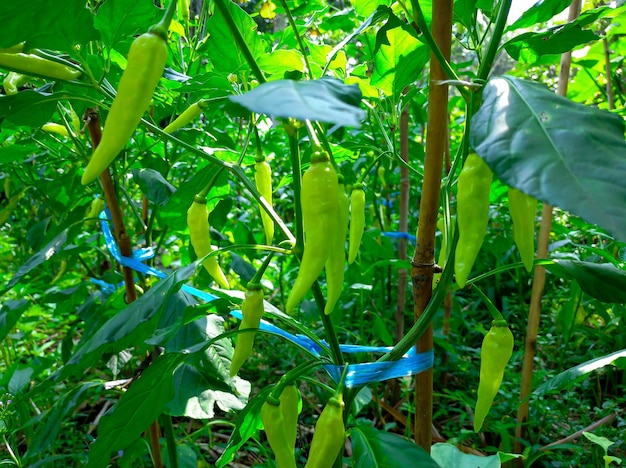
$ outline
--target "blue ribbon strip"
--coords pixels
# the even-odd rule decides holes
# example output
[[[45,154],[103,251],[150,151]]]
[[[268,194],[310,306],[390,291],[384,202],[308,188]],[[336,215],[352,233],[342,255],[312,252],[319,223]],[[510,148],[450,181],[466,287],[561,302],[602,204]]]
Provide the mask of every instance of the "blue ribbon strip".
[[[345,378],[345,386],[349,388],[361,386],[370,383],[414,375],[433,367],[434,363],[434,350],[417,354],[413,348],[398,360],[390,361],[349,364],[347,374]],[[152,248],[146,248],[135,250],[132,257],[122,257],[109,225],[110,216],[107,209],[102,211],[99,216],[101,227],[107,248],[116,261],[123,266],[144,274],[164,278],[168,276],[164,273],[141,262],[154,257],[154,252]],[[262,319],[259,329],[283,336],[288,340],[305,349],[314,356],[320,356],[322,349],[318,344],[305,335],[294,335]],[[348,345],[340,345],[340,350],[344,353],[388,353],[392,347],[383,347]],[[196,297],[208,302],[215,300],[217,297],[188,285],[183,285],[182,289]],[[337,383],[341,377],[344,366],[331,365],[325,365],[324,368],[331,378]],[[114,292],[117,287],[96,279],[91,279],[93,283],[100,285],[107,292]],[[241,320],[242,316],[241,311],[235,309],[230,315]],[[384,235],[403,233],[385,233]],[[403,234],[409,238],[414,236]],[[328,347],[327,342],[321,342]]]

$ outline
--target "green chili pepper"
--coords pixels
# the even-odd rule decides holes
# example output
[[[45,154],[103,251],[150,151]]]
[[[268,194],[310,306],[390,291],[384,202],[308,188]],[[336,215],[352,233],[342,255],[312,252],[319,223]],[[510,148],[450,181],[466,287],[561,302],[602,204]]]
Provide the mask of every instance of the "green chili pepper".
[[[14,53],[0,53],[0,68],[4,68],[27,75],[34,75],[42,77],[70,81],[75,80],[81,76],[81,72],[58,62],[46,59],[34,54]]]
[[[365,193],[361,184],[354,184],[351,194],[350,208],[351,214],[350,223],[349,250],[348,263],[352,264],[355,260],[358,254],[365,225]]]
[[[241,306],[242,314],[242,320],[238,329],[241,330],[259,328],[260,322],[264,313],[264,305],[263,301],[264,297],[263,290],[259,283],[249,283],[246,290],[244,299]],[[238,334],[230,369],[230,376],[234,378],[243,364],[251,354],[253,349],[255,335],[254,331]]]
[[[55,123],[54,123],[49,122],[42,125],[41,129],[46,132],[49,133],[54,133],[62,136],[69,137],[69,133],[66,127],[62,125]]]
[[[5,77],[3,81],[3,87],[7,95],[13,95],[18,93],[20,87],[29,81],[30,77],[26,75],[21,74],[14,72],[9,72]]]
[[[288,446],[291,447],[295,447],[297,436],[297,428],[299,411],[300,392],[294,383],[289,383],[283,390],[280,396],[280,408],[284,421],[284,425],[286,433]]]
[[[261,196],[265,199],[270,206],[273,206],[272,180],[271,177],[272,174],[271,167],[267,162],[264,156],[262,155],[255,161],[255,179],[256,187]],[[260,213],[265,235],[266,242],[269,246],[272,244],[274,233],[274,223],[272,219],[262,206],[260,208]]]
[[[205,101],[201,100],[201,101],[196,102],[191,105],[173,121],[169,125],[164,128],[163,132],[170,134],[181,128],[185,127],[189,123],[197,118],[203,111],[207,105]]]
[[[338,398],[332,397],[328,402],[321,414],[316,424],[314,433],[310,448],[309,457],[307,462],[304,468],[331,468],[344,445],[344,438],[345,428],[343,420],[343,410],[344,404],[340,395]]]
[[[484,161],[476,153],[470,153],[467,158],[459,177],[457,195],[457,210],[459,238],[455,253],[455,273],[457,284],[462,288],[465,284],[481,246],[486,233],[489,215],[489,194],[492,178],[492,172]]]
[[[529,273],[533,267],[535,249],[534,244],[535,217],[537,206],[537,200],[530,196],[510,186],[508,190],[509,208],[513,224],[513,237],[519,251],[523,264]]]
[[[288,297],[286,305],[286,310],[289,315],[304,296],[323,269],[330,253],[334,240],[334,233],[338,231],[337,220],[337,213],[339,202],[339,190],[337,174],[326,153],[317,152],[312,156],[310,168],[303,174],[301,202],[305,239],[304,251],[298,275]]]
[[[290,443],[285,428],[285,422],[277,399],[269,396],[261,409],[261,417],[269,444],[274,454],[278,468],[296,468],[294,448]]]
[[[155,31],[151,30],[135,39],[130,47],[127,66],[120,80],[116,97],[113,102],[103,129],[102,138],[94,152],[86,168],[81,180],[83,185],[88,184],[99,176],[112,162],[121,151],[133,134],[150,103],[155,89],[162,75],[168,55],[167,39]]]
[[[206,198],[199,195],[196,195],[192,204],[187,212],[187,220],[190,236],[190,242],[198,258],[201,258],[212,252],[212,247],[210,237],[210,228],[208,220],[208,210],[206,204]],[[229,290],[229,284],[227,279],[219,265],[215,256],[211,256],[201,261],[206,270],[221,287]]]
[[[481,428],[501,384],[506,366],[512,355],[514,344],[514,338],[505,320],[496,320],[492,322],[492,326],[483,341],[481,351],[480,377],[474,419],[474,431],[478,432]]]
[[[334,237],[325,266],[327,286],[327,298],[324,311],[326,315],[332,313],[336,304],[340,297],[343,288],[346,256],[345,247],[345,240],[348,227],[349,213],[349,201],[345,189],[342,176],[339,177],[339,191],[338,208],[336,212],[336,231],[327,234]]]

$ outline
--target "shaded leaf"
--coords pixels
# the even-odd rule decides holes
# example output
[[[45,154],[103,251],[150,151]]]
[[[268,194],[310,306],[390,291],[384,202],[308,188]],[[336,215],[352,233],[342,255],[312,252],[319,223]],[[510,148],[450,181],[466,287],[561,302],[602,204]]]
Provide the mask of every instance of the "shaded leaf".
[[[9,300],[4,302],[0,307],[0,340],[4,340],[8,334],[17,323],[24,312],[28,309],[29,303],[26,299],[21,299],[17,300]]]
[[[118,49],[122,54],[126,55],[131,43],[136,35],[146,32],[150,26],[158,21],[163,12],[156,8],[152,2],[146,1],[136,0],[127,2],[111,1],[104,2],[98,9],[94,22],[97,29],[99,30],[103,40],[108,47]],[[122,48],[119,44],[123,44]]]
[[[489,80],[484,90],[483,103],[471,121],[470,144],[503,182],[540,200],[562,208],[602,227],[619,240],[626,241],[626,146],[623,121],[619,116],[597,109],[574,103],[550,91],[543,85],[507,76]]]
[[[254,112],[286,118],[294,118],[300,120],[313,120],[347,126],[360,127],[360,122],[365,116],[365,111],[358,107],[361,97],[360,89],[355,85],[344,85],[340,80],[329,78],[323,78],[318,80],[304,81],[281,80],[264,83],[251,91],[242,95],[230,96],[230,100],[239,104]]]
[[[617,365],[616,362],[621,359],[626,360],[626,349],[625,349],[601,357],[592,359],[569,369],[559,374],[541,385],[533,391],[533,395],[542,396],[551,391],[558,390],[563,390],[570,387],[582,378],[589,373],[609,365]]]
[[[133,169],[133,177],[148,200],[160,206],[166,204],[170,197],[176,190],[159,172],[153,169],[146,168],[144,169]]]
[[[168,353],[157,357],[152,363],[121,397],[117,404],[100,421],[97,440],[90,447],[88,468],[107,467],[111,452],[124,449],[134,442],[159,416],[174,394],[173,372],[183,359],[185,355]]]
[[[589,295],[603,302],[612,303],[626,303],[626,271],[620,269],[611,264],[599,264],[588,262],[569,260],[555,260],[553,264],[548,264],[544,265],[545,268],[558,276],[576,280],[582,290]]]
[[[22,278],[38,266],[52,257],[60,250],[67,241],[68,229],[65,229],[45,246],[45,247],[31,257],[21,266],[13,277],[9,282],[1,295],[18,283]]]
[[[429,456],[426,451],[414,443],[395,434],[378,430],[370,425],[359,425],[350,430],[353,453],[353,467],[358,468],[391,468],[415,466],[422,468],[440,468],[439,464]],[[455,465],[440,465],[444,466],[457,466]]]
[[[24,90],[15,95],[0,97],[0,119],[5,119],[17,125],[29,126],[35,128],[39,127],[50,120],[56,109],[58,98],[47,92],[34,90]]]

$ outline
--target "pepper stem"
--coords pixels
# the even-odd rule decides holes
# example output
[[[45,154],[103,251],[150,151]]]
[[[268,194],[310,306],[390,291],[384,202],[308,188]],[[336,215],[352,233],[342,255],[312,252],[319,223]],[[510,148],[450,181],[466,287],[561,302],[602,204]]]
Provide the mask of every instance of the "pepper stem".
[[[161,20],[157,24],[152,26],[149,30],[150,33],[156,34],[163,38],[163,40],[167,41],[169,27],[175,13],[176,12],[177,2],[176,0],[171,0]]]
[[[268,255],[261,266],[249,282],[248,287],[251,285],[256,284],[260,284],[260,282],[274,254],[274,251],[270,251]]]

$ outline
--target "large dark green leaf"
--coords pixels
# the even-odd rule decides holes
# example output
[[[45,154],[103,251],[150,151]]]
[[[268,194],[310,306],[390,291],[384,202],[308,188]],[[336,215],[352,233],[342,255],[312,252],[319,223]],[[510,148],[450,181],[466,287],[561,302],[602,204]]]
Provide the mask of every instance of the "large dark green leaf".
[[[145,33],[151,25],[157,22],[163,12],[158,10],[152,2],[139,0],[133,1],[109,1],[105,2],[101,5],[95,18],[95,26],[100,31],[103,40],[108,47],[115,48],[125,55],[131,43],[134,39],[135,35]]]
[[[616,361],[621,360],[626,361],[626,350],[621,350],[611,354],[590,360],[569,369],[559,374],[538,387],[533,393],[533,395],[541,396],[551,391],[558,390],[563,390],[568,388],[591,372],[602,368],[609,365],[617,365]]]
[[[176,190],[159,172],[153,169],[146,168],[142,169],[133,169],[133,177],[148,200],[160,206],[166,204],[170,197]]]
[[[67,363],[55,376],[58,379],[64,378],[73,372],[79,372],[101,359],[103,354],[113,352],[118,352],[124,349],[141,343],[153,333],[161,316],[165,311],[178,310],[182,313],[179,307],[180,299],[176,295],[182,295],[178,291],[182,283],[194,270],[193,265],[182,269],[160,281],[145,294],[103,324],[101,328],[83,342]]]
[[[622,242],[626,239],[626,147],[623,121],[619,116],[597,109],[574,103],[549,91],[545,86],[513,77],[503,76],[489,81],[484,90],[482,105],[472,120],[470,142],[474,150],[483,158],[502,181],[540,200],[562,208],[602,227]]]
[[[599,264],[587,262],[568,260],[557,260],[552,264],[545,264],[545,268],[558,276],[573,279],[577,281],[583,291],[593,297],[603,302],[612,303],[626,303],[626,271],[617,268],[611,264]]]
[[[372,425],[362,425],[351,428],[351,437],[353,453],[353,468],[390,468],[419,466],[421,468],[441,468],[430,456],[426,451],[414,443],[395,434],[377,430]]]
[[[0,97],[0,120],[5,118],[9,121],[17,125],[23,125],[35,128],[39,127],[50,120],[56,109],[57,102],[60,98],[43,91],[29,90],[25,90],[15,95]]]
[[[345,85],[340,81],[329,77],[317,80],[305,81],[281,80],[264,83],[251,91],[242,95],[230,96],[231,100],[254,112],[267,114],[272,116],[302,120],[313,120],[347,126],[359,127],[366,112],[358,107],[361,97],[361,93],[357,85]]]
[[[93,16],[86,8],[86,2],[82,0],[67,0],[60,3],[52,3],[47,0],[30,0],[26,2],[18,0],[3,0],[0,10],[0,24],[2,24],[2,33],[0,37],[0,47],[7,47],[25,41],[25,49],[41,48],[71,52],[75,44],[85,44],[91,40],[99,38],[97,32],[93,27]]]
[[[111,452],[124,449],[134,442],[159,416],[174,394],[174,383],[172,374],[183,359],[185,355],[168,353],[157,357],[154,361],[130,387],[122,396],[113,409],[102,418],[98,431],[98,437],[90,449],[88,467],[92,468],[107,467]]]
[[[0,340],[4,340],[7,335],[19,320],[22,315],[27,309],[30,303],[24,299],[20,299],[18,300],[9,300],[4,302],[0,307]]]
[[[552,18],[570,5],[573,0],[539,0],[530,8],[521,15],[520,18],[507,28],[507,31],[511,31],[522,28],[526,28],[535,24],[545,22]]]

